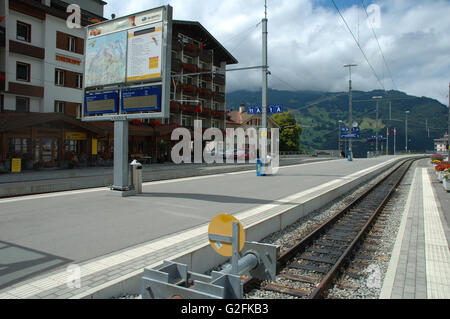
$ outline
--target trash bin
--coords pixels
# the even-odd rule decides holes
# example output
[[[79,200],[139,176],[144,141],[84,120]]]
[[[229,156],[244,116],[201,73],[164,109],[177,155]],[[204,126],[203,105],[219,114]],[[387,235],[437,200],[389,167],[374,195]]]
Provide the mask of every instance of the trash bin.
[[[137,161],[138,160],[134,160],[130,163],[132,174],[131,172],[132,178],[131,185],[132,185],[137,194],[142,194],[142,175],[143,171],[142,168],[142,164]]]
[[[257,158],[256,161],[256,172],[257,176],[261,176],[263,175],[262,172],[262,162],[260,158]]]

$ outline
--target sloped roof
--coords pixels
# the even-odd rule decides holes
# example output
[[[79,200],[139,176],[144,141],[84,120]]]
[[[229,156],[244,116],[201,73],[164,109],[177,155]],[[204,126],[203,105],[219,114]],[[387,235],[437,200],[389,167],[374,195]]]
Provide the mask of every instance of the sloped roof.
[[[45,123],[57,121],[62,121],[70,124],[76,126],[80,127],[86,130],[98,135],[103,135],[104,131],[100,129],[89,123],[83,122],[65,114],[61,113],[6,113],[0,115],[0,132],[8,131],[10,130],[38,125]]]
[[[206,50],[214,49],[214,54],[215,60],[222,61],[226,61],[227,64],[236,64],[238,63],[237,59],[222,46],[199,22],[195,21],[173,20],[173,34],[175,35],[179,32],[199,41],[203,43]]]

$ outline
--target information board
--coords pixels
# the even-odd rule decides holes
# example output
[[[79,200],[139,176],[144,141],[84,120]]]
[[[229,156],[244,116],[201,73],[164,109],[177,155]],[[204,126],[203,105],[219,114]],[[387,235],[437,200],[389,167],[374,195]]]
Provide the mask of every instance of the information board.
[[[126,50],[127,36],[127,31],[109,34],[91,39],[87,41],[86,58],[85,83],[86,87],[94,87],[113,84],[117,84],[125,82],[126,68],[126,58],[127,54]]]
[[[155,24],[129,30],[128,33],[128,45],[127,68],[127,74],[126,81],[129,82],[150,79],[160,79],[161,77],[162,30],[162,23],[157,23]]]
[[[154,111],[152,112],[160,111],[161,107],[161,89],[158,87],[154,87],[152,88],[129,89],[122,91],[122,97],[121,110],[125,112],[136,111]]]
[[[100,92],[98,93],[94,92],[85,94],[85,107],[84,112],[91,115],[95,114],[112,113],[117,113],[118,109],[118,91],[110,91],[108,92]]]
[[[170,116],[170,88],[171,66],[172,26],[172,7],[168,5],[111,20],[105,21],[86,27],[85,66],[85,104],[82,117],[83,121],[97,121],[125,119],[166,118]],[[102,97],[102,94],[113,90],[117,91],[117,99]]]

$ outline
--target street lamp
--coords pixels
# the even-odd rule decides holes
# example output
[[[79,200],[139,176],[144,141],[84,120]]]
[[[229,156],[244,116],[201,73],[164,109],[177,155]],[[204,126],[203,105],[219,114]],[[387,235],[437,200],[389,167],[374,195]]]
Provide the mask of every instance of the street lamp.
[[[378,153],[378,137],[379,139],[378,132],[378,116],[379,104],[379,100],[382,99],[382,96],[374,96],[371,98],[376,100],[376,150],[375,154],[377,157]]]
[[[405,143],[405,150],[407,154],[408,152],[408,113],[409,115],[410,111],[405,111],[405,140],[406,138]]]

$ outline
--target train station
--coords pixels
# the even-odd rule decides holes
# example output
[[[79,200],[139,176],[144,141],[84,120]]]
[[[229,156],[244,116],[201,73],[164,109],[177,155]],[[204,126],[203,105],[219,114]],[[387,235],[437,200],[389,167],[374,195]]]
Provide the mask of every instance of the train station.
[[[409,10],[404,19],[411,19],[413,9],[387,4],[383,11],[378,4],[306,1],[272,9],[275,4],[265,0],[257,5],[261,11],[250,15],[255,8],[230,0],[226,6],[206,2],[187,5],[130,0],[125,9],[119,1],[83,0],[5,0],[0,5],[0,299],[47,299],[236,300],[244,312],[269,313],[265,300],[346,299],[450,299],[450,134],[450,106],[444,105],[447,87],[441,75],[424,79],[434,86],[410,85],[412,77],[425,77],[427,68],[445,69],[442,62],[426,65],[414,52],[424,45],[408,40],[416,47],[406,48],[405,35],[423,32],[412,27],[399,31],[388,27],[393,47],[401,43],[401,52],[411,52],[410,63],[421,66],[402,78],[398,89],[375,31],[399,8]],[[213,315],[224,309],[192,303],[171,309],[179,314]],[[439,1],[422,6],[439,13],[450,9]],[[382,72],[368,60],[381,53]],[[307,12],[308,18],[289,20],[296,11]],[[360,15],[367,19],[367,30],[360,29]],[[342,40],[349,30],[356,44]],[[357,13],[357,21],[346,22],[349,14]],[[357,22],[357,39],[350,28]],[[326,13],[325,19],[308,21]]]
[[[187,265],[192,272],[205,273],[226,263],[228,258],[220,255],[212,248],[208,239],[208,224],[218,214],[229,214],[239,220],[245,231],[245,240],[249,242],[266,242],[273,234],[290,228],[293,223],[305,224],[332,203],[360,192],[361,188],[372,186],[380,177],[389,173],[407,159],[414,160],[396,190],[396,199],[385,207],[400,205],[398,225],[389,248],[384,252],[372,252],[368,262],[358,264],[365,285],[378,290],[378,298],[408,299],[449,298],[449,277],[448,230],[449,212],[446,208],[447,194],[438,180],[429,157],[386,156],[368,159],[356,159],[352,162],[342,159],[297,158],[297,162],[282,162],[277,175],[260,177],[255,174],[254,166],[231,171],[221,167],[222,172],[206,175],[207,171],[199,169],[194,176],[142,183],[142,194],[125,198],[115,197],[104,187],[1,199],[1,244],[2,268],[0,298],[116,298],[141,295],[144,269],[157,269],[168,261]],[[377,230],[376,236],[366,235],[369,241],[381,240],[383,229],[394,227],[386,225]],[[340,287],[351,286],[351,277],[346,277]],[[377,271],[365,272],[371,264]]]

